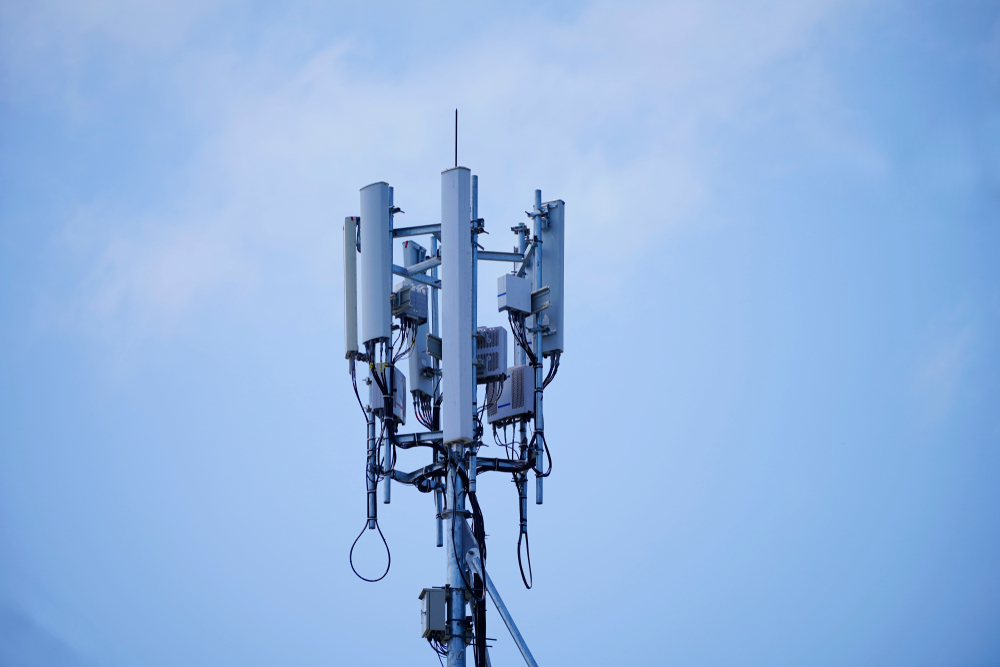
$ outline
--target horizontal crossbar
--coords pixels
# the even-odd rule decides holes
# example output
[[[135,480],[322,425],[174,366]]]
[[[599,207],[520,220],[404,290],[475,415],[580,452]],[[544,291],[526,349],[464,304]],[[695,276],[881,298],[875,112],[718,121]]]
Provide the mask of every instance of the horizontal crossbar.
[[[432,234],[440,238],[441,224],[430,224],[408,227],[394,228],[392,232],[394,238]]]

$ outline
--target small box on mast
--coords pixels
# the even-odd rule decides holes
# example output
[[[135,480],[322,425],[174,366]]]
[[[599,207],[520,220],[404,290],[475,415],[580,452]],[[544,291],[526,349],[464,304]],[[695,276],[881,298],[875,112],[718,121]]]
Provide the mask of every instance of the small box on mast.
[[[507,333],[504,327],[478,327],[477,357],[477,382],[481,384],[503,378],[507,365]]]
[[[444,635],[447,629],[446,624],[446,593],[444,589],[438,588],[424,588],[418,598],[422,601],[421,610],[421,623],[422,637],[427,638]]]
[[[394,383],[392,404],[393,408],[393,417],[401,424],[405,425],[406,419],[406,376],[397,368],[393,367],[394,373]],[[384,418],[384,396],[377,382],[372,377],[370,386],[369,403],[375,415]],[[388,381],[390,379],[387,372],[389,367],[386,363],[374,364],[377,372]]]
[[[428,318],[428,298],[426,286],[407,283],[402,283],[393,291],[391,299],[393,316],[411,321],[418,325],[426,323]]]
[[[531,313],[531,281],[511,273],[499,276],[498,281],[498,311],[510,310],[522,313]]]
[[[535,378],[534,369],[529,365],[514,366],[507,369],[507,378],[503,383],[502,392],[488,404],[487,413],[487,423],[509,423],[530,417],[534,414],[535,390]]]

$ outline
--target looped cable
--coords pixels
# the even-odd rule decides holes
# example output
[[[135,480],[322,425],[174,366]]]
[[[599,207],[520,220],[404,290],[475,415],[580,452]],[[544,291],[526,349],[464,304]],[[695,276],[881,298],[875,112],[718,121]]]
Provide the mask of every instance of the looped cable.
[[[353,388],[364,417],[367,423],[368,415],[364,405],[360,398],[359,392],[357,387],[356,368],[356,359],[353,355],[350,360],[350,376],[351,374]]]
[[[530,547],[527,532],[524,532],[519,535],[517,550],[518,556],[518,561],[521,577],[526,589],[531,589],[533,584],[533,575],[531,570]],[[528,564],[528,580],[525,578],[521,555],[521,543],[523,537]],[[532,582],[529,583],[529,578]]]
[[[543,444],[544,451],[548,460],[548,470],[537,475],[540,477],[548,477],[552,471],[552,460],[551,456],[544,433],[541,433],[534,431],[529,442],[528,449],[533,448],[538,437],[540,436]]]
[[[386,540],[382,532],[377,519],[374,519],[375,526],[385,546],[388,560],[386,568],[382,575],[375,579],[370,579],[363,576],[357,571],[353,564],[353,551],[360,538],[368,528],[368,520],[366,520],[363,528],[352,544],[350,551],[349,558],[350,565],[354,574],[364,581],[371,583],[377,582],[381,580],[387,575],[391,565],[391,553]]]

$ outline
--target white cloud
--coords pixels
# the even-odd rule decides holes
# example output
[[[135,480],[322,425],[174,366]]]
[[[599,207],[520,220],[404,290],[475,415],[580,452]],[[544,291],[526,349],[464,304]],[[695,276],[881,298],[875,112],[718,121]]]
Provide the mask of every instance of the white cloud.
[[[924,352],[918,362],[913,378],[913,389],[920,411],[919,422],[924,425],[939,422],[948,416],[954,404],[966,374],[973,360],[977,334],[975,326],[962,320],[967,320],[966,308],[960,308],[944,317],[939,317],[928,332]]]
[[[202,229],[192,226],[172,226],[153,229],[150,235],[140,238],[115,238],[108,245],[96,266],[87,289],[90,310],[105,321],[115,321],[123,315],[138,320],[137,324],[161,324],[172,322],[189,307],[198,293],[234,284],[246,284],[254,278],[253,268],[244,255],[238,237],[219,224]]]
[[[836,3],[773,2],[748,4],[673,2],[641,4],[597,3],[571,23],[539,25],[537,17],[512,18],[491,27],[473,41],[424,60],[404,75],[387,77],[353,66],[354,47],[345,42],[333,44],[287,72],[280,52],[182,51],[171,68],[171,76],[190,116],[204,124],[206,139],[188,169],[192,185],[183,203],[184,217],[160,214],[153,203],[143,217],[157,222],[139,233],[130,219],[113,225],[83,298],[94,317],[168,322],[182,316],[201,294],[254,281],[253,249],[291,249],[307,267],[336,261],[327,241],[341,216],[356,213],[358,188],[377,179],[392,182],[412,224],[437,217],[437,175],[451,160],[451,109],[462,109],[460,161],[482,175],[484,214],[501,231],[521,217],[535,187],[569,202],[572,256],[569,271],[607,261],[610,274],[644,252],[669,229],[685,222],[710,193],[719,157],[706,149],[706,139],[719,124],[733,123],[762,99],[761,82],[771,68],[800,51]],[[143,14],[108,22],[115,11],[99,11],[89,19],[129,46],[149,23]],[[198,17],[193,9],[166,20],[158,45],[179,44]],[[511,242],[495,232],[488,242],[503,249]],[[594,271],[579,270],[582,281],[599,285]]]

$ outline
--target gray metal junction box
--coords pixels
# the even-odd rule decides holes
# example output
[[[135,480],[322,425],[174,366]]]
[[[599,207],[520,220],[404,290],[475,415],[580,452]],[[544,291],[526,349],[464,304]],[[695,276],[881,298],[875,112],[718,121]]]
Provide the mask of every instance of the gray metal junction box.
[[[438,588],[424,588],[418,598],[422,601],[421,610],[421,626],[423,638],[444,635],[446,631],[446,593],[444,589]]]
[[[395,393],[393,397],[393,417],[401,424],[405,425],[406,421],[406,376],[397,368],[395,368]],[[373,413],[381,418],[384,411],[384,402],[382,393],[375,381],[371,380],[369,391],[369,405],[372,406]],[[376,364],[381,369],[388,367],[384,364]]]
[[[477,346],[477,382],[481,384],[491,381],[502,379],[507,366],[507,333],[504,327],[479,327],[477,331],[479,339]]]
[[[529,364],[507,368],[508,377],[504,380],[500,396],[487,407],[487,420],[490,424],[495,423],[502,424],[520,420],[534,414],[535,376],[534,370]]]

